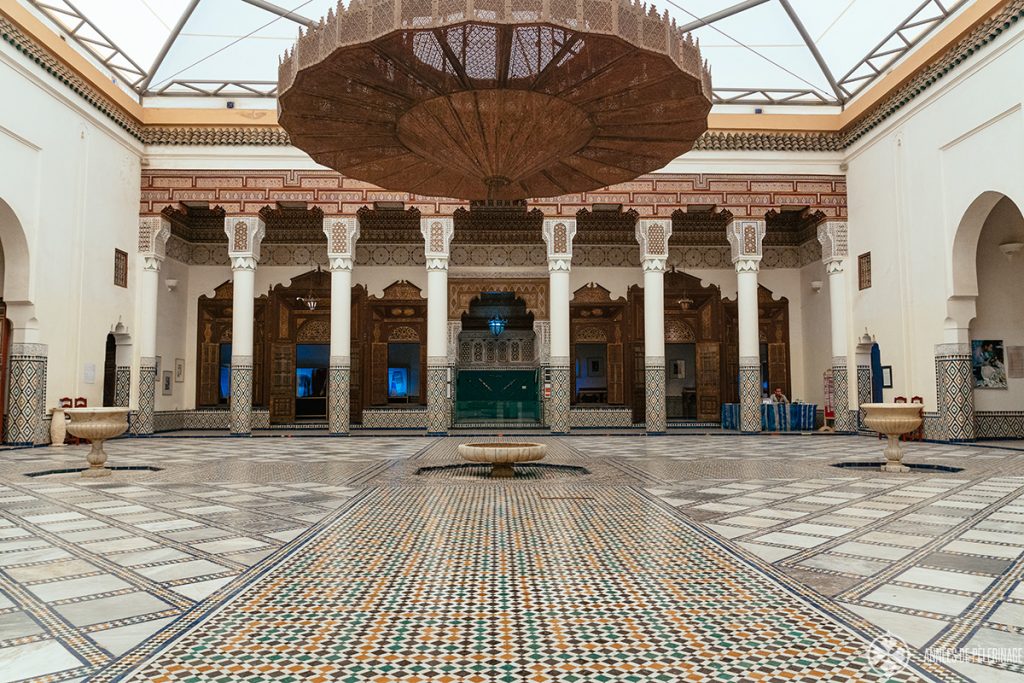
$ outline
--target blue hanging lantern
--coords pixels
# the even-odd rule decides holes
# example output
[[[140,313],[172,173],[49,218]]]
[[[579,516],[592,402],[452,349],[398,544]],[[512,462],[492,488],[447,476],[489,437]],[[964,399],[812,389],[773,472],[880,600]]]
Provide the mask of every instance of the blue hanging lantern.
[[[497,337],[502,334],[506,327],[507,321],[499,316],[496,316],[488,321],[489,328],[493,336]]]

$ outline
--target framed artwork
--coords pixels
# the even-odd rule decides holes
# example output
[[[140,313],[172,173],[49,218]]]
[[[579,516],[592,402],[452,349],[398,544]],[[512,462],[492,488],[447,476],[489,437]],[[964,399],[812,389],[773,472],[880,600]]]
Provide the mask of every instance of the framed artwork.
[[[591,358],[589,365],[589,373],[588,373],[590,377],[600,377],[604,375],[604,370],[602,360],[597,358]]]
[[[185,364],[184,359],[175,359],[174,374],[174,383],[183,383],[185,378]]]
[[[684,379],[686,376],[686,365],[685,360],[678,359],[671,362],[670,375],[671,379]]]
[[[161,356],[155,356],[155,373],[156,381],[160,381],[161,374],[162,368],[162,360]]]
[[[892,366],[882,366],[882,384],[883,388],[888,389],[894,388],[893,387]]]
[[[162,375],[162,395],[168,396],[172,395],[173,387],[173,378],[172,371],[164,371]]]
[[[1008,389],[1007,373],[1003,340],[972,340],[971,344],[972,356],[972,368],[975,388],[998,389]]]

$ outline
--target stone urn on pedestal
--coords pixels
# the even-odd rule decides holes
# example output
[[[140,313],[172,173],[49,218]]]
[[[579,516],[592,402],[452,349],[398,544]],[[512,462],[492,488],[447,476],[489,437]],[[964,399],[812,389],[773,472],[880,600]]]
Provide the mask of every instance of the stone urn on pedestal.
[[[900,443],[900,437],[916,430],[922,423],[921,404],[905,403],[866,403],[861,406],[865,411],[864,423],[867,428],[887,436],[887,444],[885,450],[886,462],[880,469],[886,472],[909,472],[910,468],[902,464],[903,449]]]
[[[73,408],[64,410],[70,419],[66,429],[71,435],[91,441],[91,449],[87,456],[89,468],[83,471],[82,476],[90,478],[109,476],[112,471],[105,466],[107,455],[103,449],[103,441],[121,435],[126,431],[128,426],[127,417],[129,409],[124,407],[97,407],[95,408]]]
[[[490,474],[491,478],[510,478],[515,476],[512,464],[536,461],[541,459],[546,455],[547,445],[532,443],[520,443],[496,442],[494,443],[481,443],[459,444],[458,451],[463,458],[472,462],[491,464],[492,468]]]

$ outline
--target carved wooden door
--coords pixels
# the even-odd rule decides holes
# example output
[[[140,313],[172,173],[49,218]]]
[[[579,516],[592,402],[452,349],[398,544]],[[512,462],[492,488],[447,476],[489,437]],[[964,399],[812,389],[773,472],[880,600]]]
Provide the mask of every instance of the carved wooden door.
[[[271,422],[276,424],[293,422],[295,418],[295,348],[292,343],[276,343],[271,345],[271,377],[270,418]]]
[[[200,344],[198,402],[199,406],[216,406],[219,401],[220,345],[216,343],[204,342]]]
[[[371,344],[370,400],[371,405],[386,405],[388,401],[387,391],[388,387],[387,379],[388,367],[388,344],[383,342],[374,342]]]
[[[607,400],[610,405],[621,405],[623,401],[623,345],[620,343],[609,343],[607,346],[607,360],[608,370],[607,374],[608,382],[608,395]]]
[[[362,419],[363,397],[362,390],[363,385],[362,374],[362,360],[361,345],[357,344],[353,344],[351,348],[350,385],[350,424],[362,424]]]
[[[697,375],[696,379],[697,399],[697,420],[702,421],[715,421],[719,419],[721,414],[721,391],[720,387],[721,371],[721,342],[700,342],[696,344]]]
[[[768,343],[768,377],[769,385],[768,389],[769,393],[773,392],[776,387],[782,388],[783,392],[789,395],[789,380],[788,376],[787,343]]]
[[[634,424],[644,423],[646,419],[646,389],[644,345],[642,341],[634,344],[633,355],[633,381],[632,404],[633,420]]]

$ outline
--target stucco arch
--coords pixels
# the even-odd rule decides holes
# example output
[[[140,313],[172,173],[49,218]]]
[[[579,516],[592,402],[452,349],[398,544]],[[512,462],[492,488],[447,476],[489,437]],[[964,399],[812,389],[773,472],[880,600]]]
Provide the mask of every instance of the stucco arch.
[[[989,190],[978,195],[965,209],[958,223],[953,239],[948,266],[946,330],[966,330],[975,316],[978,291],[977,250],[983,227],[996,205],[1005,199],[1010,200],[1019,211],[1022,206],[1011,197],[999,191]]]
[[[30,291],[30,257],[28,244],[22,224],[12,207],[0,197],[0,246],[2,246],[4,262],[3,281],[3,290],[4,300],[9,304],[31,304]]]

